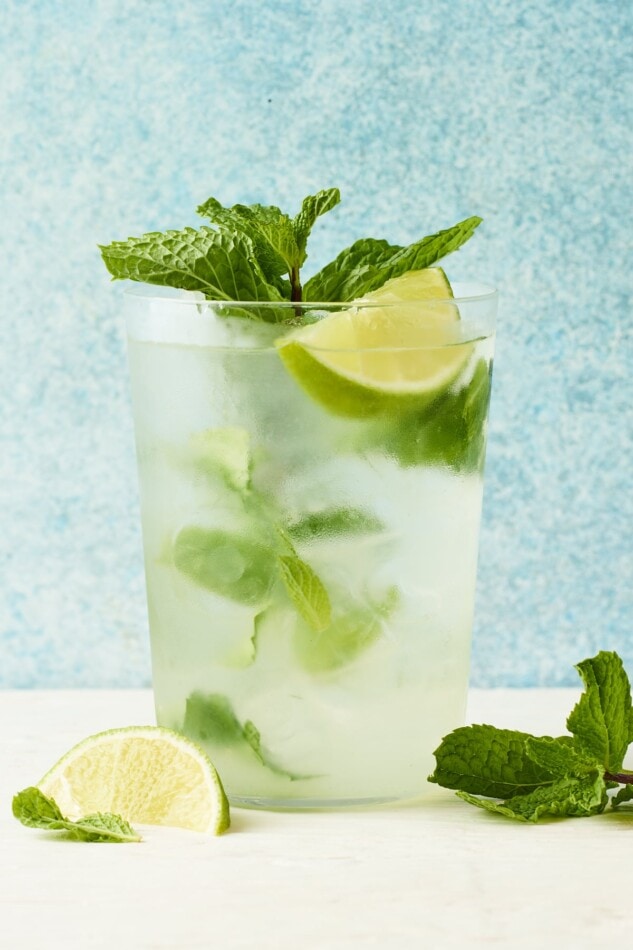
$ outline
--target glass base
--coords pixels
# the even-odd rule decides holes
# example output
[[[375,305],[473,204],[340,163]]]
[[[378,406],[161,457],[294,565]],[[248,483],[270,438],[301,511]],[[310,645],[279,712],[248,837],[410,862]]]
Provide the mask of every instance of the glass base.
[[[259,810],[282,811],[318,811],[337,810],[370,809],[375,807],[406,803],[419,800],[423,795],[419,792],[401,796],[384,796],[369,798],[311,798],[293,799],[257,797],[244,797],[228,795],[231,807]]]

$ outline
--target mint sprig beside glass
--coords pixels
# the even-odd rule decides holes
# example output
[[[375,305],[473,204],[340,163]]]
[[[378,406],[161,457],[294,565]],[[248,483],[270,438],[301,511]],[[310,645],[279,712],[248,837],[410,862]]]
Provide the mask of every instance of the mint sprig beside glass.
[[[543,817],[585,817],[603,813],[609,802],[614,808],[633,798],[633,772],[623,769],[624,757],[633,738],[633,716],[630,683],[618,653],[602,651],[594,657],[584,660],[576,666],[585,685],[585,691],[567,719],[569,734],[558,737],[536,737],[526,733],[481,724],[458,728],[444,738],[435,753],[437,765],[429,781],[454,790],[465,801],[496,814],[522,821],[536,822]],[[608,793],[619,785],[624,786],[611,799]]]

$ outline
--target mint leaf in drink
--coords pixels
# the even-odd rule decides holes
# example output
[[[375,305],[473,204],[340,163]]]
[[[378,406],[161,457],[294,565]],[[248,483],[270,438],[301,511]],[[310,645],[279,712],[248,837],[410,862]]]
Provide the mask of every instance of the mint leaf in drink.
[[[243,604],[253,606],[261,605],[266,599],[278,575],[277,557],[275,551],[240,534],[220,529],[208,529],[189,525],[181,530],[174,541],[172,550],[173,562],[178,570],[199,586],[219,595]]]
[[[212,476],[220,475],[228,487],[243,495],[251,489],[252,460],[250,445],[250,436],[247,430],[239,427],[230,426],[204,430],[195,434],[191,440],[191,445],[194,464],[199,471]]]
[[[399,601],[399,591],[393,586],[385,594],[381,600],[361,606],[352,606],[335,616],[327,627],[321,631],[316,631],[306,624],[298,623],[294,634],[294,646],[299,660],[304,668],[313,674],[326,674],[349,664],[383,636],[383,624],[395,610]]]
[[[304,515],[288,524],[287,529],[288,535],[296,542],[315,542],[347,536],[356,536],[360,534],[373,533],[384,530],[384,524],[372,513],[359,508],[347,507],[335,507]]]
[[[451,389],[429,407],[421,411],[406,412],[387,423],[379,420],[366,436],[367,441],[380,447],[403,467],[421,465],[445,466],[458,473],[482,471],[485,454],[485,430],[491,386],[491,368],[486,360],[480,358],[469,381],[458,389]]]
[[[278,765],[263,747],[260,733],[251,720],[247,720],[242,724],[237,717],[229,700],[223,694],[205,694],[195,691],[187,698],[183,728],[183,732],[195,740],[208,743],[217,747],[234,747],[255,755],[260,764],[271,771],[292,781],[308,777],[290,772]]]
[[[471,217],[450,228],[424,238],[407,247],[392,245],[383,240],[361,239],[340,253],[337,258],[311,278],[305,285],[303,298],[307,301],[351,301],[379,288],[388,280],[413,270],[425,269],[461,247],[472,235],[482,219],[478,217]]]
[[[104,262],[114,279],[125,279],[201,292],[213,299],[236,301],[278,301],[282,299],[282,293],[268,282],[253,254],[251,242],[241,234],[213,230],[207,227],[198,229],[186,228],[181,231],[151,232],[139,238],[129,238],[125,241],[116,241],[100,248]],[[275,320],[275,309],[266,312],[263,307],[261,313],[270,313]]]
[[[278,556],[281,577],[290,598],[301,616],[308,624],[312,630],[318,633],[326,629],[331,623],[331,605],[328,593],[320,579],[313,569],[296,554]]]
[[[576,666],[587,688],[567,719],[567,729],[576,736],[578,746],[589,756],[602,764],[608,772],[619,772],[628,746],[633,739],[633,718],[630,683],[618,654],[602,651],[594,658],[584,660]]]
[[[221,694],[203,694],[199,692],[194,692],[188,698],[186,702],[183,732],[197,740],[210,743],[221,747],[234,745],[244,739],[243,728],[236,716],[232,706],[227,698]]]
[[[336,206],[341,201],[339,188],[331,188],[319,192],[315,195],[310,195],[304,198],[300,212],[293,219],[293,228],[296,244],[300,253],[299,266],[303,265],[307,256],[306,250],[307,240],[318,217],[322,216]]]
[[[65,819],[54,800],[46,796],[37,787],[29,787],[18,793],[13,799],[12,808],[14,816],[24,825],[44,830],[65,832],[76,840],[90,842],[138,842],[143,839],[132,829],[129,823],[119,816],[107,813],[101,813],[87,816],[76,821]]]
[[[429,781],[454,789],[463,800],[493,812],[520,820],[533,822],[544,816],[585,817],[601,813],[609,803],[608,792],[619,784],[625,786],[611,799],[613,808],[633,799],[633,773],[621,768],[627,748],[633,737],[633,720],[630,684],[620,657],[614,652],[602,651],[595,657],[582,661],[577,667],[585,684],[585,691],[567,720],[571,734],[556,738],[542,737],[485,726],[462,727],[444,738],[435,753],[437,766]]]

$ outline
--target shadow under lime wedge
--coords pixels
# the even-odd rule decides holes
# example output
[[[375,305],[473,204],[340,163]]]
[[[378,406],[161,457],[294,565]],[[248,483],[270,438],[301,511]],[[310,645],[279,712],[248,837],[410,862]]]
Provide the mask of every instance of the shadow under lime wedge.
[[[217,772],[206,754],[194,743],[170,729],[150,726],[140,726],[116,729],[90,736],[71,749],[44,777],[37,786],[44,795],[54,800],[59,809],[69,819],[74,820],[97,813],[114,813],[129,822],[177,827],[209,834],[220,834],[230,826],[229,804]]]
[[[349,307],[293,332],[277,341],[279,354],[289,372],[312,398],[335,414],[355,419],[419,409],[431,404],[453,384],[465,367],[473,351],[472,344],[459,341],[456,324],[461,317],[443,269],[434,267],[407,273],[388,281],[380,288],[353,302]]]

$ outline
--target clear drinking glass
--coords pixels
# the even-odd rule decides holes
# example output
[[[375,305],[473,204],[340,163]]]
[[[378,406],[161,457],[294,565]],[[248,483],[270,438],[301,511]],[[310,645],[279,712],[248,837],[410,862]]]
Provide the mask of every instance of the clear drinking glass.
[[[266,807],[337,807],[415,798],[425,794],[439,738],[463,722],[467,689],[496,297],[490,287],[455,285],[453,300],[379,304],[419,327],[415,345],[384,344],[337,348],[336,359],[356,374],[405,372],[406,382],[395,397],[349,411],[344,390],[316,374],[299,382],[274,344],[289,329],[278,322],[296,316],[298,304],[233,304],[205,301],[200,295],[140,286],[125,295],[157,722],[187,734],[209,752],[233,804]],[[420,396],[416,372],[433,362],[441,346],[440,364],[454,366],[453,377]],[[351,309],[351,304],[300,305],[309,322]],[[451,307],[441,344],[424,316]]]

